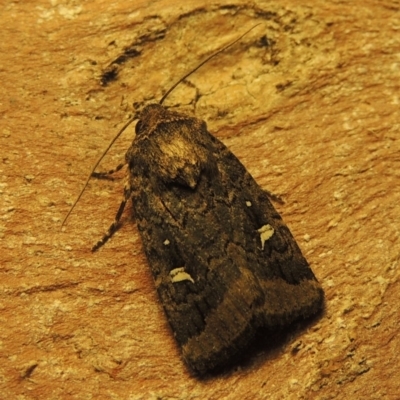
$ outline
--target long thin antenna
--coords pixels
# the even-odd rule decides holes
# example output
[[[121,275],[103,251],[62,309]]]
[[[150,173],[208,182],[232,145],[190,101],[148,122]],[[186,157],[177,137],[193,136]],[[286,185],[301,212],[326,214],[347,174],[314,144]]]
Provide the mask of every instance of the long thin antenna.
[[[91,170],[77,198],[71,207],[69,211],[63,221],[61,227],[65,224],[68,218],[77,204],[86,188],[90,179],[95,171],[95,170],[114,143],[131,123],[138,118],[138,114],[137,113],[133,116],[121,129],[118,133],[111,141],[104,152],[101,155]],[[255,25],[244,33],[238,38],[232,42],[221,49],[215,52],[208,57],[199,64],[193,69],[171,86],[169,90],[164,94],[159,102],[160,106],[166,98],[179,84],[196,71],[211,59],[235,44],[239,41],[252,30],[257,27],[260,23]]]
[[[161,105],[169,94],[183,81],[188,77],[195,72],[211,59],[235,44],[239,41],[252,30],[259,25],[260,25],[260,23],[255,25],[244,33],[238,38],[232,42],[221,49],[215,52],[208,57],[204,60],[197,66],[180,79],[164,94],[159,103]]]
[[[90,179],[95,170],[114,143],[119,137],[134,120],[137,119],[137,113],[135,113],[134,117],[133,117],[122,127],[118,133],[111,141],[104,152],[101,155],[91,170],[77,198],[70,209],[63,221],[61,225],[61,227],[63,226],[71,213],[80,199],[87,186]]]

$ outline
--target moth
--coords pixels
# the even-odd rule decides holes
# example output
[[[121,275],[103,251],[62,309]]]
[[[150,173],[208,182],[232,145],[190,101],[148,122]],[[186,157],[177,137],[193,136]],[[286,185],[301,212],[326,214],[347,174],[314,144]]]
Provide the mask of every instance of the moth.
[[[129,175],[123,201],[118,211],[116,219],[103,239],[94,246],[94,250],[103,245],[116,229],[126,202],[132,198],[134,215],[157,291],[173,333],[188,366],[197,374],[202,375],[234,363],[245,351],[260,331],[287,327],[296,320],[311,317],[323,308],[323,291],[288,228],[269,200],[269,195],[260,187],[233,153],[220,141],[208,132],[205,122],[197,118],[169,110],[161,104],[149,104],[141,111],[135,129],[136,135],[125,156]]]

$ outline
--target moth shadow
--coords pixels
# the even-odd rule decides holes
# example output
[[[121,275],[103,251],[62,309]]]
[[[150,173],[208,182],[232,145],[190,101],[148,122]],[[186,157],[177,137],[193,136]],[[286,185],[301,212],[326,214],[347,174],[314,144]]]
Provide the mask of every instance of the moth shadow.
[[[240,356],[238,356],[235,363],[210,372],[209,374],[202,376],[196,376],[201,380],[205,381],[224,376],[229,376],[238,372],[249,373],[266,363],[280,357],[285,348],[296,341],[298,337],[318,321],[323,315],[325,311],[324,309],[315,315],[309,318],[295,322],[286,327],[278,329],[264,329],[260,330],[250,344]],[[294,356],[300,351],[301,346],[294,346],[290,349],[286,349]]]

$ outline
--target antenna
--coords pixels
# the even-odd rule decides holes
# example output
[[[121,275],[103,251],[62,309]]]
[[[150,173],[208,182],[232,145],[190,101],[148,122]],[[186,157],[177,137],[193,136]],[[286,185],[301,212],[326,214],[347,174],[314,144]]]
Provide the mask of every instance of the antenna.
[[[206,63],[213,58],[227,49],[235,44],[239,41],[252,30],[259,25],[260,25],[260,23],[255,25],[244,33],[238,38],[232,42],[221,49],[215,52],[208,57],[199,64],[193,69],[181,78],[174,84],[171,87],[163,96],[159,102],[160,106],[162,104],[166,98],[179,84],[200,68]]]
[[[63,221],[61,225],[62,228],[71,213],[80,199],[83,193],[86,188],[91,177],[95,170],[114,143],[130,124],[136,119],[137,119],[137,113],[135,113],[134,117],[131,118],[120,130],[117,134],[111,141],[105,150],[98,159],[92,168],[78,196],[74,202],[66,216]]]
[[[139,113],[136,112],[134,116],[123,126],[117,134],[111,141],[105,150],[101,155],[92,168],[79,194],[68,212],[61,225],[63,227],[76,205],[80,199],[87,186],[90,179],[95,171],[95,170],[114,143],[126,129],[131,123],[139,117]],[[210,55],[193,69],[186,74],[175,83],[170,88],[162,97],[159,103],[161,105],[167,97],[178,85],[195,72],[210,60],[235,44],[239,41],[246,35],[255,28],[260,25],[260,23],[255,25],[244,33],[239,37],[232,42]]]

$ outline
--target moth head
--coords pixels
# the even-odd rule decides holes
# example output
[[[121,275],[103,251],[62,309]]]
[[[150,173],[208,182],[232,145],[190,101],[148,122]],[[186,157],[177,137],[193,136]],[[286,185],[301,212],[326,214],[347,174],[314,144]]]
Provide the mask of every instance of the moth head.
[[[150,104],[145,106],[139,115],[139,119],[135,127],[136,136],[140,136],[144,134],[155,130],[160,121],[165,120],[165,114],[169,112],[162,106],[158,104]]]

